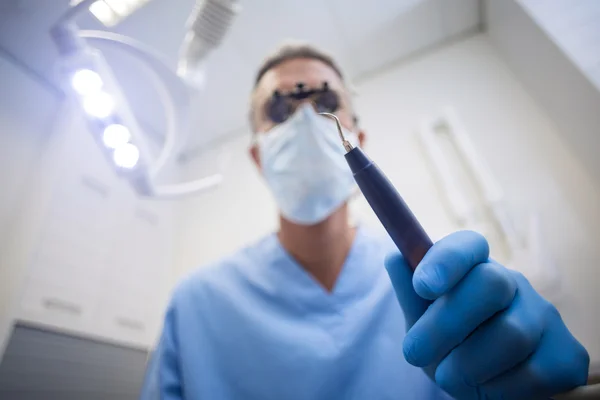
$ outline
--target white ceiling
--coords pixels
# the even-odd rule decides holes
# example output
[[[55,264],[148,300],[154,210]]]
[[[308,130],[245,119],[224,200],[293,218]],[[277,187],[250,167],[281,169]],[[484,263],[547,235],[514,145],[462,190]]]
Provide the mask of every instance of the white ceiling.
[[[187,149],[195,148],[222,135],[246,128],[246,107],[255,72],[263,57],[282,41],[290,38],[308,41],[332,53],[342,66],[347,76],[353,81],[417,51],[439,43],[459,33],[471,30],[479,25],[478,0],[246,0],[241,0],[243,9],[221,47],[214,52],[209,60],[206,89],[196,97],[193,103]],[[46,30],[68,5],[68,0],[1,0],[0,5],[0,46],[45,79],[55,82],[52,67],[56,59],[56,52]],[[164,54],[174,68],[179,46],[184,34],[184,24],[195,0],[153,0],[112,30],[141,40]],[[161,107],[147,82],[140,77],[139,66],[122,54],[105,50],[136,114],[145,128],[160,133],[164,127]],[[104,28],[88,14],[78,19],[80,28],[99,29]]]

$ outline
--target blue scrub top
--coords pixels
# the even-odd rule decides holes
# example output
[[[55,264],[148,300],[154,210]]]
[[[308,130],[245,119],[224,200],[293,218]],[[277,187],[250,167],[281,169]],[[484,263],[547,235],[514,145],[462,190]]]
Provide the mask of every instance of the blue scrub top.
[[[421,369],[409,365],[404,359],[402,345],[405,329],[404,318],[383,265],[384,258],[393,248],[389,239],[360,227],[348,257],[332,292],[328,292],[301,267],[280,244],[275,233],[212,266],[199,269],[178,286],[167,311],[162,337],[149,366],[142,394],[143,399],[171,399],[204,400],[233,399],[281,400],[308,399],[445,399],[450,398],[430,380]]]

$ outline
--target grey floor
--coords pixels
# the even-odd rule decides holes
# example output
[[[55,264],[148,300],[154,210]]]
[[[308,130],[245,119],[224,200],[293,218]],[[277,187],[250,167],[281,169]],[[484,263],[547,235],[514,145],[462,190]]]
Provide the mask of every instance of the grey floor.
[[[0,365],[0,400],[130,400],[137,399],[144,375],[147,355],[145,351],[127,348],[39,329],[20,324],[15,327]]]

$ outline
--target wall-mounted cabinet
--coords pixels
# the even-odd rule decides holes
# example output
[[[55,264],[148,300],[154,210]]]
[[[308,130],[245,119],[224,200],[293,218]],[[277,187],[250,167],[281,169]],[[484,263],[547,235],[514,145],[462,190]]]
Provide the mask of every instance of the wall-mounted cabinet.
[[[169,283],[171,258],[171,203],[138,198],[124,180],[119,179],[90,138],[90,134],[77,119],[68,123],[68,133],[62,134],[61,143],[47,156],[50,161],[45,163],[53,171],[46,171],[47,192],[35,206],[43,208],[42,221],[29,251],[29,264],[17,305],[17,319],[51,328],[141,347],[152,347],[160,328]]]

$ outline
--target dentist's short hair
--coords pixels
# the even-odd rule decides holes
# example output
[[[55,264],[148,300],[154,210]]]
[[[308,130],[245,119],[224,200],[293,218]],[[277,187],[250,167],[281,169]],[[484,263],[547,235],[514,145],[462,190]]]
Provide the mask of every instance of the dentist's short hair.
[[[254,87],[258,86],[259,83],[262,78],[268,71],[289,60],[305,58],[306,59],[312,59],[320,61],[332,68],[343,82],[344,77],[339,67],[332,57],[328,54],[315,47],[305,43],[299,42],[286,42],[278,47],[275,51],[265,58],[260,67],[255,78]]]

